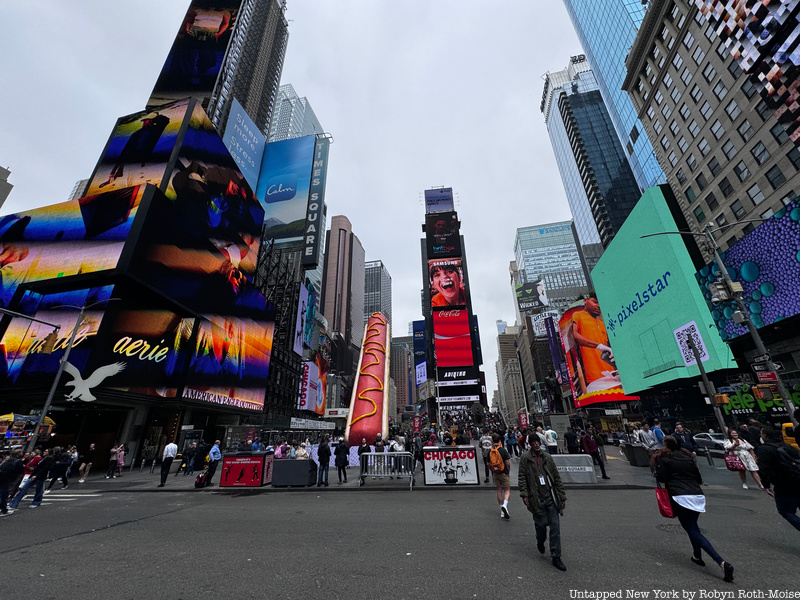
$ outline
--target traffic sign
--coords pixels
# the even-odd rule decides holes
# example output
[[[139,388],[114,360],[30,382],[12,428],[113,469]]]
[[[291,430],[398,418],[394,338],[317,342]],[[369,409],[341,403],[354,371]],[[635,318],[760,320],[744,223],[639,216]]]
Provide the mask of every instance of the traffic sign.
[[[762,372],[769,371],[767,364],[763,363],[754,363],[756,364],[752,364],[752,367],[755,372]]]
[[[783,367],[782,363],[778,362],[773,362],[774,368],[775,366],[775,371],[782,371],[784,367]]]
[[[764,372],[758,372],[757,375],[759,382],[778,382],[777,373],[770,371],[766,371]]]
[[[771,356],[767,353],[759,355],[753,357],[753,363],[765,363],[769,361]]]

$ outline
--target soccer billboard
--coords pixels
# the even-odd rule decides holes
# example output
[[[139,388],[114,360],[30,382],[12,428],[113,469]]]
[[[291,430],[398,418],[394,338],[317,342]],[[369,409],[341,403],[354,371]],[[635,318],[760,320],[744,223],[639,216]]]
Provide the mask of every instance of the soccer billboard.
[[[147,104],[149,108],[182,98],[191,96],[203,98],[209,98],[214,90],[239,12],[241,0],[192,0]]]
[[[743,289],[742,295],[754,324],[760,328],[800,314],[800,295],[797,290],[797,284],[800,280],[800,254],[798,244],[800,237],[800,201],[795,199],[721,254],[731,278],[741,284]],[[734,302],[712,303],[708,284],[722,279],[715,261],[699,271],[696,276],[709,309],[723,340],[732,339],[748,333],[747,325],[734,323],[733,315],[738,310]]]
[[[430,213],[454,210],[454,205],[452,188],[438,188],[438,189],[424,190],[426,213]]]
[[[515,286],[516,298],[520,311],[540,311],[549,307],[549,301],[547,297],[544,279]]]
[[[700,349],[705,370],[709,372],[735,367],[731,353],[714,328],[714,321],[695,280],[695,266],[680,235],[661,235],[643,238],[646,234],[677,231],[678,227],[661,188],[653,186],[645,192],[592,271],[596,292],[605,317],[594,313],[595,325],[591,338],[607,347],[604,351],[593,353],[599,356],[603,371],[617,372],[626,393],[636,393],[666,382],[700,375],[696,367],[688,368],[695,362],[685,337],[691,335]],[[581,323],[592,323],[585,316]]]
[[[266,136],[260,131],[235,97],[232,102],[223,138],[224,143],[242,174],[253,189],[257,187],[259,174],[267,140]]]
[[[443,212],[426,215],[426,227],[427,255],[428,259],[448,257],[457,257],[462,255],[461,248],[459,222],[456,212]]]
[[[461,258],[452,258],[448,259],[434,259],[428,261],[428,268],[430,288],[431,304],[432,309],[461,307],[466,308],[467,304],[467,297]]]
[[[300,238],[304,237],[316,138],[314,135],[274,142],[267,144],[262,162],[256,194],[264,209],[265,238],[285,239]]]
[[[435,347],[437,368],[460,366],[473,366],[473,358],[470,321],[467,310],[444,310],[433,312],[434,345]]]

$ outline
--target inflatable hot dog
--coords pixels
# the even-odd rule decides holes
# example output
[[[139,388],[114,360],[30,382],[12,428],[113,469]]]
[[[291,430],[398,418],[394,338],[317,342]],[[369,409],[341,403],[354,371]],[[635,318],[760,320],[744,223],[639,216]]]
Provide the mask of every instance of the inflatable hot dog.
[[[352,447],[361,444],[362,438],[366,438],[368,444],[374,444],[378,433],[386,440],[388,433],[388,406],[390,345],[391,346],[390,327],[385,317],[377,311],[371,315],[365,328],[365,335],[360,354],[356,379],[354,384],[345,434],[345,442]]]

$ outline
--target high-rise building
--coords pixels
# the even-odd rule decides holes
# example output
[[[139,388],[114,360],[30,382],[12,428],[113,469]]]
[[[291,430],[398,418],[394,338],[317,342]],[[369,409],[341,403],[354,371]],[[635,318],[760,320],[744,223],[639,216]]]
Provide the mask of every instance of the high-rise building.
[[[89,185],[90,181],[89,179],[83,179],[77,181],[74,185],[71,191],[68,200],[79,199],[85,195]]]
[[[274,114],[269,132],[269,142],[270,142],[323,133],[323,129],[306,97],[299,97],[291,84],[280,85]]]
[[[636,111],[629,97],[622,90],[622,84],[625,78],[625,59],[641,25],[646,9],[646,3],[639,0],[563,0],[599,87],[604,102],[619,139],[626,150],[630,165],[641,190],[666,182],[664,172],[656,159],[650,140],[645,136]]]
[[[14,186],[8,182],[8,178],[10,174],[10,170],[6,168],[0,167],[0,208],[7,198],[11,191]]]
[[[536,297],[525,305],[521,312],[528,314],[550,310],[564,311],[568,305],[589,291],[589,279],[585,263],[582,259],[576,234],[571,221],[562,221],[553,223],[517,228],[514,244],[514,252],[521,281],[519,285],[512,284],[512,289],[518,299],[526,283],[536,285]]]
[[[591,267],[602,253],[602,248],[608,245],[640,197],[641,193],[599,90],[598,83],[584,55],[571,57],[570,63],[564,70],[546,75],[543,96],[540,108],[544,116],[556,159],[584,253]]]
[[[522,327],[509,325],[503,333],[499,333],[497,338],[498,352],[498,359],[496,365],[501,402],[505,416],[509,417],[509,422],[516,423],[516,415],[526,408],[525,395],[522,379],[519,360],[517,354],[517,338]]]
[[[331,371],[341,373],[350,380],[354,376],[364,330],[364,319],[365,251],[359,239],[352,231],[352,225],[346,216],[338,215],[331,218],[331,226],[327,233],[323,280],[320,309],[328,321],[332,346],[331,353]]]
[[[724,41],[718,38],[714,23],[709,24],[694,2],[687,0],[670,0],[651,4],[628,58],[624,88],[643,117],[645,131],[657,149],[656,153],[688,224],[696,232],[712,221],[717,228],[725,228],[717,233],[720,246],[725,249],[755,228],[750,220],[767,219],[796,197],[800,189],[800,152],[757,89],[764,83],[745,74]]]
[[[375,312],[380,312],[386,317],[391,329],[392,323],[392,280],[387,268],[380,260],[366,262],[365,267],[364,306],[364,325],[368,320],[370,315]]]
[[[392,337],[390,368],[390,375],[397,388],[397,407],[400,411],[406,406],[416,404],[416,387],[414,383],[414,371],[413,338],[409,336],[403,337]]]

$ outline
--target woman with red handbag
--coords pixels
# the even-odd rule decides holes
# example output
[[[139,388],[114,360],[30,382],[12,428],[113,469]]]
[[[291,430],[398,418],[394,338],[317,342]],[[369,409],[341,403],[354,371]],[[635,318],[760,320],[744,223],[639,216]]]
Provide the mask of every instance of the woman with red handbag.
[[[724,440],[724,447],[726,451],[725,460],[727,468],[738,472],[741,480],[743,489],[748,489],[746,482],[746,472],[749,471],[752,477],[760,489],[764,489],[758,473],[759,468],[757,464],[753,446],[748,442],[740,437],[739,432],[734,429],[729,429],[728,434],[728,440]]]
[[[702,549],[723,569],[723,581],[732,582],[734,569],[732,565],[722,559],[710,542],[702,533],[698,525],[699,514],[705,512],[705,498],[700,484],[702,480],[700,472],[689,451],[681,448],[674,436],[665,436],[663,448],[654,453],[650,461],[656,473],[657,481],[665,484],[671,500],[673,512],[688,535],[693,549],[692,562],[700,566],[705,566],[701,553]]]

